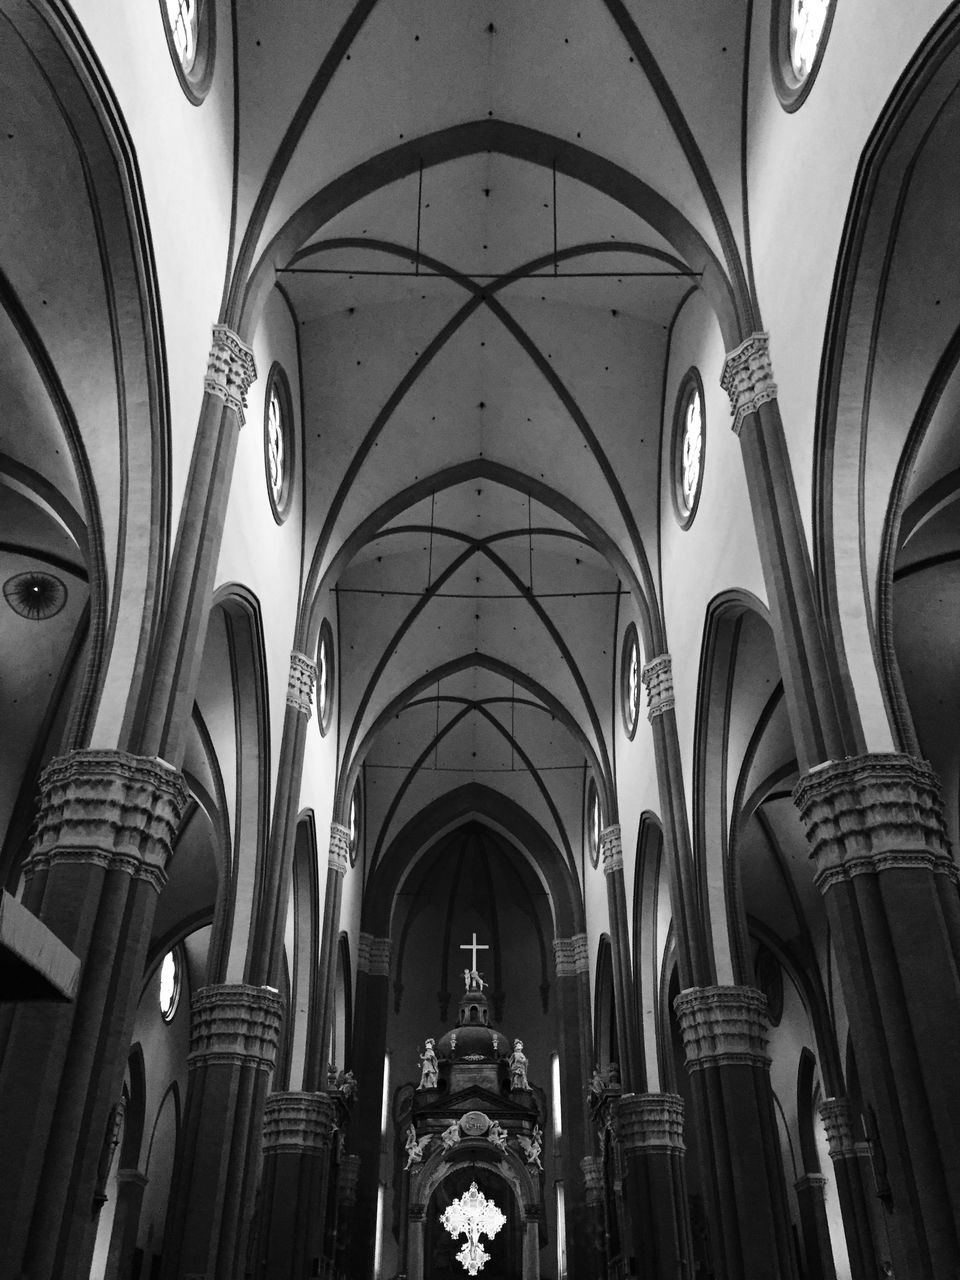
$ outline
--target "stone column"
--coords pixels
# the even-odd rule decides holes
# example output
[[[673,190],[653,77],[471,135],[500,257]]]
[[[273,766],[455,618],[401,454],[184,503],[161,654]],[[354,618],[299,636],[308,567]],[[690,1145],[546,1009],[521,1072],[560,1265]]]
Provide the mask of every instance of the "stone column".
[[[848,1098],[830,1098],[821,1103],[820,1110],[827,1136],[829,1153],[833,1167],[840,1204],[851,1271],[851,1280],[872,1280],[881,1273],[872,1224],[871,1201],[876,1195],[867,1146],[856,1138],[855,1118]]]
[[[806,1260],[805,1276],[812,1280],[837,1280],[824,1199],[826,1178],[818,1173],[804,1173],[794,1183],[799,1208],[801,1229]]]
[[[206,1280],[232,1280],[244,1274],[247,1263],[247,1241],[258,1179],[262,1121],[267,1090],[276,1059],[282,1016],[282,1001],[275,990],[240,983],[199,988],[193,999],[187,1092],[165,1234],[162,1274],[166,1280],[187,1280],[201,1275]]]
[[[315,663],[303,653],[294,650],[291,655],[273,815],[263,888],[259,899],[247,964],[247,980],[256,985],[279,985],[293,861],[307,728],[310,720],[317,670]],[[325,1079],[310,1081],[310,1088],[323,1087]]]
[[[587,1087],[590,1069],[589,1029],[591,1025],[588,937],[585,933],[567,938],[555,938],[553,942],[560,1037],[559,1042],[563,1169],[559,1176],[564,1179],[567,1235],[568,1270],[571,1276],[596,1274],[601,1256],[591,1242],[599,1242],[592,1229],[593,1214],[587,1204],[575,1173],[587,1150]],[[546,1141],[555,1142],[550,1124]]]
[[[623,1094],[617,1102],[617,1134],[626,1165],[625,1207],[631,1236],[630,1252],[637,1261],[639,1272],[646,1280],[683,1280],[691,1274],[693,1253],[684,1162],[685,1147],[682,1139],[684,1103],[680,1096],[666,1093]]]
[[[646,663],[640,676],[648,695],[648,718],[652,730],[664,836],[664,856],[668,873],[672,915],[677,944],[678,969],[682,986],[705,984],[711,980],[712,974],[704,929],[697,910],[699,899],[687,818],[682,765],[676,721],[671,657],[662,653]]]
[[[734,432],[739,438],[780,669],[784,684],[785,702],[801,768],[857,750],[856,733],[843,699],[835,655],[827,640],[814,588],[813,574],[777,398],[766,333],[754,333],[727,356],[720,381],[731,400]]]
[[[357,1193],[360,1168],[360,1157],[355,1154],[346,1154],[342,1156],[338,1172],[337,1193],[338,1215],[338,1225],[336,1245],[337,1264],[340,1274],[347,1275],[350,1239],[353,1231],[353,1212],[357,1203]]]
[[[181,759],[196,692],[230,486],[240,428],[244,425],[246,393],[257,375],[252,352],[228,326],[214,325],[201,408],[151,673],[145,684],[144,704],[136,719],[134,742],[143,753],[159,753],[174,761]]]
[[[0,1012],[0,1217],[0,1275],[29,1275],[32,1280],[86,1274],[95,1241],[94,1198],[103,1143],[114,1104],[120,1095],[158,894],[166,880],[165,870],[189,795],[180,774],[163,761],[107,750],[77,750],[53,761],[41,774],[39,810],[26,869],[25,906],[83,961],[74,1004],[26,1003],[8,1006]]]
[[[424,1280],[424,1268],[425,1264],[424,1253],[425,1246],[424,1239],[424,1226],[425,1208],[420,1205],[411,1205],[408,1210],[407,1247],[407,1257],[406,1280]]]
[[[137,1237],[144,1193],[149,1180],[146,1175],[136,1169],[121,1169],[117,1173],[116,1202],[108,1256],[105,1272],[107,1280],[122,1280],[130,1274]]]
[[[600,850],[607,891],[610,928],[615,1005],[619,1045],[621,1080],[625,1091],[643,1083],[644,1067],[637,1021],[630,960],[628,922],[620,826],[615,824],[607,827],[600,834]]]
[[[890,1186],[889,1234],[894,1274],[920,1278],[951,1276],[960,1258],[960,1092],[948,1064],[960,1062],[960,902],[957,867],[947,847],[939,780],[929,765],[911,757],[890,754],[853,757],[822,766],[803,776],[794,793],[811,845],[815,881],[824,899],[859,1072],[865,1113],[875,1118],[874,1165]]]
[[[386,1033],[389,1010],[389,979],[391,959],[390,938],[378,938],[362,931],[359,938],[352,1061],[359,1081],[359,1093],[351,1126],[350,1146],[360,1159],[356,1206],[351,1221],[351,1275],[365,1276],[373,1273],[381,1153],[381,1114]]]
[[[324,1235],[332,1162],[331,1152],[336,1116],[336,1102],[329,1094],[320,1092],[278,1092],[267,1098],[263,1126],[263,1174],[261,1184],[258,1237],[252,1274],[259,1280],[295,1280],[320,1274],[324,1248]]]
[[[602,1276],[607,1275],[608,1255],[605,1226],[603,1171],[601,1158],[593,1156],[585,1156],[580,1162],[585,1191],[585,1201],[588,1212],[588,1227],[597,1263],[587,1274]],[[580,1274],[572,1271],[571,1275]]]
[[[674,1001],[683,1037],[696,1112],[704,1193],[707,1198],[716,1267],[725,1280],[797,1280],[778,1134],[769,1077],[770,1060],[767,1051],[768,1022],[765,996],[750,987],[713,987],[683,990]]]
[[[349,865],[349,828],[337,822],[331,824],[317,983],[320,994],[320,1000],[317,1016],[317,1040],[309,1052],[304,1075],[304,1083],[310,1090],[325,1086],[331,1034],[335,1012],[335,990],[343,880]]]
[[[524,1209],[523,1255],[522,1260],[522,1280],[539,1280],[540,1272],[539,1222],[540,1214],[539,1206],[534,1204],[526,1204]]]

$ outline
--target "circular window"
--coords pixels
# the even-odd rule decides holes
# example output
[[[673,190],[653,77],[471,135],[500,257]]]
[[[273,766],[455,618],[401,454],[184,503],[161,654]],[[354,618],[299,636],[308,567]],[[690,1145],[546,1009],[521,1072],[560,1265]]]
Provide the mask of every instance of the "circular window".
[[[3,595],[10,608],[20,616],[32,621],[41,621],[54,617],[63,609],[67,598],[67,589],[60,579],[48,573],[32,570],[12,576],[3,585]]]
[[[215,0],[159,0],[168,48],[184,92],[194,105],[200,105],[209,89],[212,76],[215,35]]]
[[[321,734],[325,735],[329,729],[332,717],[333,697],[334,662],[333,637],[329,621],[325,619],[321,626],[317,652],[317,674],[316,701],[318,721]]]
[[[178,948],[166,953],[161,962],[159,973],[159,993],[158,998],[161,1015],[165,1021],[170,1022],[176,1014],[181,988],[181,962]]]
[[[349,835],[349,857],[351,866],[355,866],[362,837],[362,798],[359,780],[354,788],[350,805],[348,825]]]
[[[635,625],[630,623],[625,633],[622,656],[621,683],[622,712],[627,736],[632,740],[635,734],[638,721],[640,698],[640,657],[638,637]]]
[[[272,510],[277,523],[282,523],[288,514],[292,489],[293,454],[292,443],[292,405],[288,382],[280,365],[274,364],[269,374],[265,402],[264,429],[264,458],[266,483]]]
[[[797,110],[811,88],[822,58],[833,16],[834,0],[777,0],[772,10],[771,51],[775,86],[782,105],[788,110]]]
[[[688,528],[694,519],[702,485],[705,447],[705,414],[702,382],[696,368],[691,368],[683,379],[677,398],[673,429],[673,484],[674,504],[678,520],[683,528]]]
[[[591,863],[594,868],[598,865],[600,853],[600,838],[602,823],[599,796],[593,777],[588,782],[586,805],[586,827],[587,845]]]

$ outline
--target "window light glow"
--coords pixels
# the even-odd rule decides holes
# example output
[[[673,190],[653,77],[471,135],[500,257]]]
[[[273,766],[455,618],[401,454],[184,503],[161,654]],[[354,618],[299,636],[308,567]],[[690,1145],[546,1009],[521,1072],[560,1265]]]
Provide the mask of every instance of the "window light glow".
[[[562,1139],[562,1106],[560,1090],[560,1068],[559,1055],[555,1052],[552,1056],[552,1105],[554,1136],[557,1143]]]
[[[197,16],[197,0],[166,0],[169,25],[176,51],[184,70],[189,71],[193,65],[196,54]]]
[[[557,1247],[557,1272],[558,1280],[566,1280],[567,1274],[567,1260],[565,1218],[565,1208],[564,1185],[559,1180],[556,1184],[556,1201],[557,1223],[556,1233]]]
[[[812,70],[818,51],[829,11],[830,0],[791,0],[790,33],[790,54],[793,71],[800,81],[805,80]]]
[[[382,1274],[383,1237],[385,1189],[384,1183],[380,1183],[378,1189],[375,1237],[374,1280],[381,1280]]]
[[[381,1135],[385,1137],[387,1129],[388,1112],[390,1081],[390,1055],[389,1051],[385,1054],[384,1067],[381,1118]]]

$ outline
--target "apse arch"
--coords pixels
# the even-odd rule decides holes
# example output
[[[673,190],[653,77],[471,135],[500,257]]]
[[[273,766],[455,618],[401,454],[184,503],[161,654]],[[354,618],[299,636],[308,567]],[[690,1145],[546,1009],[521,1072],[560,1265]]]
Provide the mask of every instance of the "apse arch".
[[[550,169],[600,191],[644,220],[668,241],[692,270],[700,275],[701,285],[717,315],[728,351],[739,345],[754,327],[750,299],[738,297],[718,259],[689,220],[660,193],[628,170],[577,144],[520,124],[490,118],[461,123],[402,143],[363,162],[328,183],[289,218],[263,250],[247,279],[236,276],[231,287],[226,320],[247,342],[255,330],[268,292],[273,287],[276,270],[336,215],[373,192],[418,171],[479,153],[496,153]]]
[[[344,822],[348,812],[348,805],[364,759],[382,729],[400,710],[425,689],[448,677],[473,667],[479,667],[509,679],[539,699],[568,731],[581,748],[593,771],[599,791],[607,806],[603,810],[609,825],[618,821],[615,788],[612,781],[605,741],[600,738],[600,757],[567,708],[536,680],[516,667],[484,653],[474,651],[429,670],[398,693],[380,712],[356,746],[351,758],[343,763],[337,781],[334,806],[335,820]]]
[[[553,913],[556,936],[570,937],[585,930],[585,915],[580,885],[558,847],[539,823],[511,798],[481,783],[471,782],[442,795],[411,818],[391,841],[365,887],[361,912],[361,928],[375,936],[390,936],[393,905],[401,884],[434,843],[447,831],[472,818],[501,832],[527,860],[545,885]]]

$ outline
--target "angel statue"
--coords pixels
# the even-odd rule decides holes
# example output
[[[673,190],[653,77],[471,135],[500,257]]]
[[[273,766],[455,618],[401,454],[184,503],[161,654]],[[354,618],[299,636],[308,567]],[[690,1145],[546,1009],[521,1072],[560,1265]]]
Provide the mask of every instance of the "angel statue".
[[[509,1060],[510,1080],[510,1086],[512,1090],[519,1090],[530,1091],[527,1075],[528,1060],[523,1051],[523,1042],[515,1039],[513,1052]]]
[[[507,1133],[497,1121],[493,1121],[488,1130],[486,1136],[489,1141],[499,1149],[505,1153],[507,1149]]]
[[[458,1120],[453,1120],[448,1126],[440,1135],[442,1142],[444,1151],[448,1151],[461,1141],[461,1136]]]
[[[518,1135],[518,1142],[524,1154],[526,1163],[533,1164],[542,1171],[543,1167],[540,1160],[540,1155],[542,1151],[542,1130],[538,1123],[534,1128],[532,1137],[528,1138],[524,1135]]]
[[[424,1052],[418,1056],[421,1067],[421,1078],[417,1091],[438,1088],[438,1061],[435,1049],[435,1042],[434,1038],[428,1038],[425,1043]]]
[[[408,1126],[405,1148],[407,1153],[407,1162],[405,1166],[405,1171],[410,1169],[412,1165],[421,1163],[432,1135],[428,1134],[418,1140],[413,1123]]]

